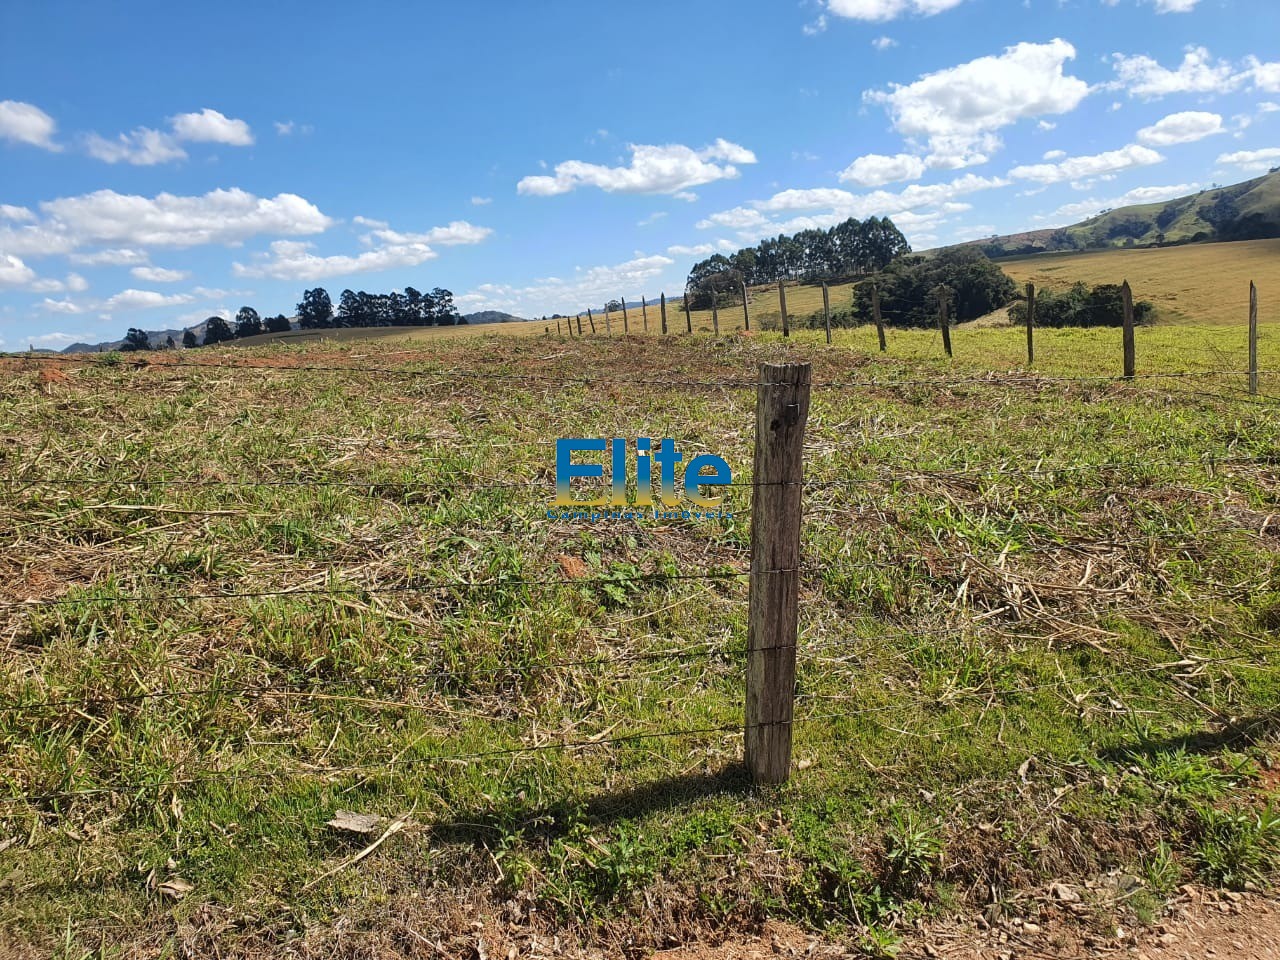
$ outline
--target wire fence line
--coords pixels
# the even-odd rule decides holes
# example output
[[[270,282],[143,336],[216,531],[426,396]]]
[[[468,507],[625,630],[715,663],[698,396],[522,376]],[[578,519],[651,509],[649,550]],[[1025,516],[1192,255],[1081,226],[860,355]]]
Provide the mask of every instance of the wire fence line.
[[[288,776],[313,776],[331,779],[346,776],[374,777],[390,775],[398,768],[417,768],[436,764],[463,763],[555,752],[572,752],[659,740],[688,739],[718,734],[740,735],[746,731],[783,726],[790,728],[811,723],[827,723],[879,716],[905,709],[951,705],[963,699],[984,703],[1056,690],[1148,676],[1175,669],[1234,662],[1233,657],[1193,662],[1183,661],[1154,664],[1047,682],[980,689],[952,690],[941,696],[897,696],[892,703],[769,721],[719,724],[677,729],[645,730],[623,734],[582,737],[468,752],[436,753],[407,757],[401,755],[363,763],[321,766],[304,762],[299,770],[247,769],[231,771],[208,768],[193,776],[143,781],[114,780],[89,787],[34,793],[0,795],[0,805],[56,803],[86,797],[119,794],[142,794],[212,784],[223,785],[270,780]],[[828,702],[854,698],[826,695],[801,694],[796,697],[797,702]]]
[[[858,468],[866,475],[841,479],[808,479],[801,481],[736,481],[714,484],[731,489],[800,485],[806,489],[838,488],[871,482],[891,482],[905,480],[999,477],[1006,479],[1050,477],[1079,472],[1148,472],[1155,469],[1200,467],[1210,471],[1232,466],[1280,466],[1280,449],[1251,456],[1204,457],[1193,459],[1149,459],[1085,463],[1036,459],[1028,469],[1012,457],[980,463],[940,464],[931,468]],[[182,478],[138,476],[83,477],[0,473],[0,483],[18,486],[87,487],[125,486],[223,488],[349,488],[359,490],[427,490],[429,484],[448,483],[450,492],[496,489],[554,491],[554,479],[550,477],[514,481],[463,473],[465,487],[453,482],[454,477],[431,477],[429,481],[374,478],[272,478],[268,479]]]
[[[0,609],[21,610],[113,604],[135,605],[203,601],[283,599],[294,597],[327,598],[411,595],[435,593],[552,588],[630,587],[637,585],[667,585],[685,582],[736,582],[764,576],[793,574],[823,577],[830,569],[804,565],[793,567],[756,570],[711,570],[695,572],[643,572],[619,571],[593,576],[568,576],[553,578],[494,578],[483,580],[447,579],[411,579],[402,583],[345,584],[337,581],[326,585],[253,590],[230,590],[210,592],[123,594],[112,592],[99,595],[0,600]],[[1016,543],[1010,538],[1000,545],[1003,556],[1074,553],[1089,557],[1088,549],[1069,539],[1044,543]],[[888,561],[841,562],[837,573],[883,571]],[[1234,535],[1253,532],[1234,527],[1201,529],[1200,535]],[[965,550],[957,556],[962,568],[969,561],[978,561],[969,544],[960,543]],[[1100,551],[1135,545],[1107,541],[1093,545]],[[1181,578],[1183,584],[1217,586],[1217,581]],[[170,583],[174,578],[168,574],[149,575],[158,583]],[[912,559],[927,566],[932,558],[921,555]],[[1011,575],[1015,573],[996,566],[990,572]],[[1065,584],[1039,584],[1044,588],[1073,586]],[[318,571],[311,576],[330,575],[332,571]],[[128,579],[139,579],[136,573]],[[94,584],[84,589],[95,590]],[[1002,539],[993,533],[992,539]]]
[[[499,372],[451,367],[429,370],[351,365],[269,364],[243,362],[229,363],[168,359],[153,361],[141,357],[128,361],[107,362],[95,356],[0,354],[0,362],[73,364],[125,371],[179,369],[195,369],[292,373],[339,373],[453,380],[525,381],[572,385],[609,385],[753,389],[779,384],[754,378],[709,379],[685,378],[649,378],[629,376],[598,376],[553,375],[530,372]],[[856,378],[814,382],[810,385],[813,390],[884,389],[909,387],[946,388],[961,386],[1035,386],[1043,384],[1124,384],[1136,381],[1191,380],[1222,378],[1249,378],[1255,371],[1259,377],[1276,377],[1280,371],[1225,368],[1108,375],[1044,375],[1031,372],[944,377],[906,378]]]
[[[878,632],[875,638],[854,638],[814,644],[804,643],[768,645],[752,649],[710,643],[654,652],[560,660],[541,659],[491,666],[474,666],[463,669],[366,673],[345,678],[313,677],[287,682],[250,684],[231,682],[151,689],[135,693],[93,694],[49,700],[0,698],[0,713],[28,715],[53,711],[62,716],[67,711],[133,705],[166,700],[191,700],[215,697],[232,699],[317,698],[407,709],[419,707],[421,701],[399,701],[354,694],[332,694],[327,691],[358,686],[374,692],[379,688],[413,685],[435,680],[447,680],[461,686],[479,676],[499,677],[514,674],[600,668],[669,662],[681,665],[715,659],[740,664],[749,654],[795,650],[799,659],[827,666],[854,663],[873,654],[884,654],[883,642],[895,639],[916,639],[922,642],[905,650],[892,650],[892,658],[905,659],[945,637],[960,638],[971,633],[959,627]],[[1188,655],[1172,661],[1145,663],[1129,669],[1134,673],[1200,669],[1212,665],[1244,665],[1267,670],[1269,666],[1252,663],[1249,654],[1226,657]],[[1053,688],[1064,683],[1090,682],[1118,675],[1114,672],[1080,677],[1020,690]],[[807,694],[798,695],[810,700],[858,699],[855,695]],[[611,674],[609,679],[625,681],[648,678],[653,675]],[[997,635],[1033,637],[1007,630],[996,630]],[[864,641],[856,646],[851,640]]]

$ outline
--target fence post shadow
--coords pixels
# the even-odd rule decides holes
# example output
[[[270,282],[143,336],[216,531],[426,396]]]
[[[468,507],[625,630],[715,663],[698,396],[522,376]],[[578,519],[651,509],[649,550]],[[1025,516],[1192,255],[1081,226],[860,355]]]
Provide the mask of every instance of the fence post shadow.
[[[1201,754],[1213,753],[1230,746],[1246,746],[1280,730],[1280,707],[1251,717],[1237,718],[1230,722],[1211,728],[1178,735],[1148,739],[1139,738],[1127,745],[1119,745],[1097,751],[1098,758],[1112,762],[1128,762],[1138,757],[1151,757],[1158,754],[1179,751]]]
[[[552,839],[563,835],[578,822],[605,824],[634,819],[710,797],[726,795],[746,795],[754,789],[744,763],[737,759],[711,771],[677,775],[634,785],[581,800],[564,798],[539,806],[528,806],[519,803],[460,812],[453,819],[429,824],[432,835],[447,842],[476,843],[519,829],[525,836]]]

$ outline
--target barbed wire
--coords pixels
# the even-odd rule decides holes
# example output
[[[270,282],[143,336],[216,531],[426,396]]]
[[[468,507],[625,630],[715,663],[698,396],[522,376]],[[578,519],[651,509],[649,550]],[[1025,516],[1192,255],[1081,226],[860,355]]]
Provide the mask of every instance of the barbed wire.
[[[756,575],[768,575],[800,572],[800,568],[782,568],[751,572],[649,573],[620,573],[595,577],[528,579],[497,579],[481,581],[455,580],[412,581],[393,585],[366,585],[287,588],[271,590],[183,594],[129,595],[109,597],[57,598],[29,600],[0,600],[0,608],[26,608],[100,603],[139,603],[180,602],[196,600],[251,599],[299,596],[343,596],[382,595],[457,590],[472,590],[559,586],[621,585],[631,583],[670,583],[686,581],[724,581],[741,579]]]
[[[363,695],[335,696],[320,692],[353,685],[371,689],[399,686],[433,680],[449,680],[462,684],[478,676],[493,676],[674,661],[681,664],[702,660],[744,661],[752,655],[795,650],[798,662],[812,662],[826,666],[847,664],[874,654],[887,654],[893,659],[908,661],[910,656],[936,643],[939,638],[969,638],[986,630],[1009,639],[1046,639],[1043,635],[1008,629],[1008,625],[990,620],[959,624],[886,631],[879,628],[873,637],[828,638],[819,644],[798,642],[754,647],[704,643],[672,649],[605,657],[590,657],[562,660],[544,658],[507,664],[471,666],[464,669],[411,670],[388,673],[364,673],[349,677],[298,677],[291,682],[244,684],[215,682],[196,687],[165,688],[126,694],[93,694],[49,700],[26,701],[11,697],[0,700],[0,713],[34,713],[46,711],[128,705],[150,701],[224,696],[232,698],[316,697],[405,708],[418,707],[417,702],[371,701]],[[1189,668],[1204,664],[1248,662],[1246,654],[1217,658],[1188,654],[1178,660],[1151,666],[1159,668],[1179,666]],[[904,650],[885,648],[885,642],[906,639],[922,641]],[[612,674],[611,679],[636,680],[633,674]],[[837,696],[808,695],[812,699],[843,699]],[[1051,620],[1057,635],[1065,626]],[[830,651],[841,651],[837,656],[828,655]]]
[[[255,370],[282,373],[346,373],[448,379],[538,382],[583,385],[606,384],[732,388],[757,388],[763,386],[797,386],[793,383],[741,378],[726,379],[644,378],[617,376],[557,376],[528,372],[503,372],[448,368],[426,370],[386,367],[298,364],[225,363],[166,359],[157,363],[143,357],[108,362],[94,356],[84,357],[9,354],[0,356],[0,360],[90,365],[110,370],[167,369]],[[1195,379],[1250,376],[1249,370],[1217,369],[1143,373],[1131,375],[1039,375],[1032,372],[931,378],[868,378],[811,382],[810,388],[818,390],[919,387],[946,387],[970,385],[1017,386],[1057,383],[1131,383],[1137,381]],[[1276,376],[1276,371],[1258,371],[1258,377]]]
[[[903,470],[880,467],[863,476],[838,479],[808,479],[800,481],[739,481],[708,483],[714,486],[737,489],[801,486],[807,489],[827,489],[906,480],[944,480],[998,476],[1002,478],[1051,477],[1065,473],[1096,472],[1148,472],[1153,469],[1201,467],[1210,471],[1231,466],[1280,466],[1280,450],[1249,457],[1230,456],[1175,460],[1144,460],[1085,463],[1036,461],[1032,469],[1019,468],[1012,456],[975,465],[967,463],[923,468],[916,466]],[[449,476],[403,480],[368,478],[356,479],[296,478],[262,479],[115,477],[75,477],[42,475],[0,474],[0,483],[19,486],[84,487],[140,486],[146,487],[255,488],[334,488],[378,491],[393,490],[420,490],[427,493],[442,487],[451,493],[495,489],[555,491],[554,478],[508,480],[463,473],[464,485]],[[625,505],[583,503],[558,506],[566,509],[600,507],[625,510]],[[156,505],[137,505],[152,509]]]
[[[845,720],[921,706],[947,706],[963,698],[990,702],[993,697],[1003,699],[1063,687],[1151,675],[1172,669],[1186,669],[1215,662],[1230,663],[1230,657],[1221,660],[1177,661],[1035,684],[1000,688],[951,690],[942,696],[897,697],[891,706],[879,705],[853,710],[755,723],[722,724],[672,730],[651,730],[613,736],[587,737],[477,751],[412,757],[398,756],[387,760],[312,769],[305,772],[328,777],[351,775],[367,776],[390,773],[396,767],[407,768],[563,751],[573,751],[665,739],[684,739],[721,733],[742,733],[746,730]],[[295,771],[258,769],[237,771],[207,771],[205,775],[139,783],[111,782],[100,786],[34,794],[0,796],[0,805],[46,803],[111,794],[136,793],[205,785],[249,782],[300,775]],[[835,700],[836,696],[798,694],[796,702]],[[1264,670],[1272,665],[1253,665]]]
[[[778,574],[823,577],[828,569],[802,565],[789,568],[737,571],[732,570],[685,573],[646,573],[618,571],[592,576],[529,579],[525,578],[477,580],[412,580],[398,584],[331,584],[323,586],[190,593],[131,594],[108,596],[57,597],[20,600],[0,600],[0,609],[32,609],[100,604],[182,603],[192,601],[286,598],[296,596],[335,597],[389,596],[439,592],[558,587],[630,586],[636,584],[668,584],[682,582],[724,582]],[[1080,543],[1065,540],[1040,543],[1005,543],[1000,549],[1016,555],[1047,555],[1065,551],[1089,554]],[[892,561],[870,559],[865,561],[841,563],[838,572],[883,571]],[[1237,527],[1217,527],[1198,530],[1198,535],[1253,533]],[[969,544],[960,542],[964,552],[960,558],[961,570],[970,560],[977,561]],[[1183,580],[1194,585],[1222,586],[1215,580]],[[1109,542],[1094,545],[1100,549],[1113,548],[1116,544]],[[932,558],[921,555],[911,558],[927,564]],[[167,581],[169,576],[151,575],[155,581]],[[101,589],[101,585],[86,585],[85,590]],[[334,571],[321,571],[312,575],[332,575]],[[1002,568],[992,573],[1008,572]]]

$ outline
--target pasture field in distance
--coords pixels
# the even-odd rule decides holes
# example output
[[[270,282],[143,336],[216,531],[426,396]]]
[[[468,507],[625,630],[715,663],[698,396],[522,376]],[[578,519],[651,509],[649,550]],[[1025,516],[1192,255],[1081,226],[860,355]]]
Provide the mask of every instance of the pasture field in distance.
[[[1261,342],[1262,398],[1245,397],[1243,376],[1069,380],[1119,372],[1117,330],[1041,331],[1038,369],[1022,371],[1019,329],[957,329],[955,361],[943,359],[934,331],[893,332],[882,356],[868,327],[795,336],[511,338],[506,330],[153,354],[0,359],[0,468],[7,547],[0,561],[0,946],[5,956],[353,956],[474,949],[481,916],[491,953],[499,943],[638,952],[779,916],[885,955],[923,919],[961,909],[1009,918],[1038,915],[1051,881],[1080,892],[1082,921],[1099,933],[1153,921],[1179,883],[1260,884],[1277,875],[1280,833],[1275,820],[1280,611],[1280,344],[1269,325]],[[754,387],[759,362],[812,361],[814,386],[806,444],[796,770],[785,788],[750,790],[740,771]],[[715,452],[734,468],[733,520],[584,523],[547,519],[557,437],[674,437],[685,453]],[[1173,324],[1138,330],[1138,373],[1242,370],[1243,345]],[[384,817],[367,835],[327,826],[339,809]]]
[[[1251,280],[1257,284],[1262,295],[1280,306],[1280,238],[1239,242],[1194,244],[1156,248],[1114,249],[1110,250],[1001,259],[996,263],[1021,286],[1029,281],[1046,288],[1062,288],[1081,281],[1089,285],[1118,284],[1128,278],[1137,299],[1149,300],[1157,306],[1159,322],[1215,325],[1234,324],[1243,327],[1247,319],[1248,289]]]

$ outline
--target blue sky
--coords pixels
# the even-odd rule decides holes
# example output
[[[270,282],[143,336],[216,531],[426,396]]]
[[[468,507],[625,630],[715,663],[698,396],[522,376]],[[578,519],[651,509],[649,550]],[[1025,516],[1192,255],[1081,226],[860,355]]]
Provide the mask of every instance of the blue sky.
[[[892,216],[917,249],[995,233],[1073,222],[1106,206],[1166,197],[1254,176],[1280,163],[1280,5],[1271,0],[652,0],[643,4],[569,2],[118,4],[7,0],[0,7],[0,349],[119,337],[127,327],[174,328],[250,304],[264,314],[290,313],[303,288],[386,290],[446,286],[465,311],[493,308],[529,315],[574,312],[609,298],[678,291],[694,260],[786,231],[875,214]]]

